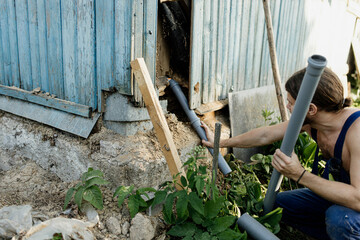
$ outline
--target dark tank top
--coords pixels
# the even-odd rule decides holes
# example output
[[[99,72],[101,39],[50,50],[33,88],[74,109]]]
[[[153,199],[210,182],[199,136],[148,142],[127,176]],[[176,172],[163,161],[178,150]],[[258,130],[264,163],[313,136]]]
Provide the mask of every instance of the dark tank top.
[[[325,168],[322,177],[329,180],[329,172],[333,176],[334,180],[341,182],[350,184],[350,177],[348,172],[343,168],[342,163],[342,157],[343,145],[345,140],[346,134],[348,130],[352,124],[360,115],[360,110],[350,115],[343,126],[341,131],[336,142],[334,150],[334,157],[329,159],[322,159],[318,156],[319,152],[319,147],[317,147],[314,160],[312,172],[313,174],[318,175],[318,164],[320,160],[325,160],[326,162]],[[317,130],[311,127],[312,138],[317,142]]]

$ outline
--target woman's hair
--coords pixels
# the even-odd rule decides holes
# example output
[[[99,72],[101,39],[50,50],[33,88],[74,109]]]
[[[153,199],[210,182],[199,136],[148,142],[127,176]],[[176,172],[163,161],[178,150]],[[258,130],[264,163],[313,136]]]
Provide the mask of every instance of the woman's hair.
[[[329,112],[336,112],[346,107],[350,106],[352,102],[351,98],[344,98],[344,90],[341,82],[337,76],[333,71],[328,68],[325,68],[323,74],[322,74],[313,98],[311,102],[317,106],[319,110],[323,110]],[[305,74],[306,68],[305,68],[293,74],[286,82],[285,87],[286,91],[296,100],[301,84]]]

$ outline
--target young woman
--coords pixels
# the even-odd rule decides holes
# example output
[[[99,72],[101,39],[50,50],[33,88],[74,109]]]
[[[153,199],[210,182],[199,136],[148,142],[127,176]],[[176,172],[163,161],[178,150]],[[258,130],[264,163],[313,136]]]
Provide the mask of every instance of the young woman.
[[[301,165],[296,154],[289,157],[277,149],[274,155],[272,164],[275,169],[285,176],[294,180],[305,186],[305,188],[278,193],[275,206],[283,208],[283,216],[282,220],[309,235],[318,239],[360,239],[360,110],[355,108],[349,108],[352,100],[343,98],[344,92],[342,85],[336,74],[329,69],[325,68],[309,108],[302,130],[307,132],[317,143],[323,158],[327,162],[323,176],[317,176],[319,156],[315,157],[312,173],[305,171]],[[258,128],[234,137],[220,140],[220,147],[234,147],[245,148],[266,145],[282,139],[284,137],[288,122],[284,122],[275,125]],[[287,93],[287,108],[292,112],[306,68],[291,76],[285,86]],[[213,147],[213,135],[207,126],[203,125],[209,140],[203,141],[203,145]],[[329,173],[334,177],[335,181],[328,180]]]

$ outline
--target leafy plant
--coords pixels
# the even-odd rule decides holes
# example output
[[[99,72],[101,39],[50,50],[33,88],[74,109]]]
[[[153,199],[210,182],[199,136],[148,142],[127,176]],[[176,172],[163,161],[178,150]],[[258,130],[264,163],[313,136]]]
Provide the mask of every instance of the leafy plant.
[[[269,156],[265,156],[261,154],[257,154],[252,160],[256,163],[252,165],[243,163],[242,161],[238,160],[231,154],[226,157],[227,159],[232,158],[230,165],[233,170],[225,179],[226,183],[225,188],[227,199],[238,206],[241,212],[246,212],[255,218],[271,231],[275,234],[280,231],[280,227],[279,223],[282,213],[281,209],[279,208],[265,215],[263,213],[263,203],[266,192],[266,187],[270,178],[270,169],[268,173],[264,166],[271,164],[271,159]]]
[[[131,198],[141,202],[144,208],[157,205],[163,202],[163,218],[166,223],[173,226],[166,234],[175,237],[183,237],[183,239],[246,239],[246,233],[241,233],[237,227],[235,222],[238,216],[239,211],[237,206],[226,200],[225,196],[222,195],[216,185],[211,179],[207,170],[206,166],[198,166],[197,161],[204,158],[204,147],[198,146],[193,150],[188,159],[183,166],[186,170],[186,176],[182,176],[180,179],[183,190],[176,191],[175,185],[180,183],[175,182],[167,183],[155,192],[155,196],[152,201],[143,201],[139,199],[144,191],[140,189],[134,192],[132,186],[128,187],[119,187],[113,196],[118,196],[119,208],[128,196],[128,206],[132,216],[136,215],[135,210],[140,211],[140,207],[132,210],[132,205],[129,205]],[[153,191],[153,189],[146,188],[145,190]]]
[[[276,122],[273,117],[274,111],[270,111],[270,110],[265,109],[263,110],[262,111],[262,115],[264,119],[264,126],[268,125],[272,125],[276,124],[281,121],[281,118],[279,117],[276,118]]]
[[[64,206],[64,211],[74,195],[74,200],[80,210],[81,210],[82,202],[84,201],[88,202],[98,209],[103,209],[103,196],[101,191],[98,185],[105,185],[109,183],[109,182],[103,179],[103,173],[99,170],[94,170],[93,168],[89,168],[88,171],[83,174],[81,178],[81,182],[76,185],[76,186],[69,189],[66,194]]]
[[[53,236],[52,240],[63,240],[64,239],[62,235],[62,233],[55,233]]]
[[[113,195],[113,198],[118,197],[118,207],[120,208],[126,198],[129,196],[128,200],[127,205],[128,206],[131,218],[133,218],[137,213],[145,210],[151,206],[154,200],[150,198],[147,192],[155,192],[157,191],[153,188],[143,188],[137,189],[134,193],[134,185],[132,185],[128,187],[126,186],[119,186],[115,191]],[[144,198],[145,196],[147,199],[146,201]]]

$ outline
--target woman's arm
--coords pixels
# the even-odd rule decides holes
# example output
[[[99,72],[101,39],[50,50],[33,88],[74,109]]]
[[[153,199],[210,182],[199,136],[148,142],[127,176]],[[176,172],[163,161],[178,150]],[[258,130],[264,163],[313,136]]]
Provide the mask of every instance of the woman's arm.
[[[350,160],[350,171],[351,184],[334,181],[330,181],[305,171],[299,182],[306,187],[310,189],[315,193],[331,202],[350,208],[356,211],[360,211],[360,148],[358,147],[360,140],[360,136],[351,132],[347,137],[346,143],[351,155]],[[285,176],[297,181],[302,174],[304,170],[301,165],[296,154],[293,153],[291,158],[287,156],[278,149],[277,149],[274,155],[272,164],[274,168]]]
[[[247,132],[231,138],[227,139],[220,139],[220,148],[228,147],[232,147],[247,148],[267,145],[277,141],[283,139],[288,123],[288,121],[273,125],[267,126],[254,129]],[[214,140],[214,136],[212,132],[203,122],[202,126],[205,130],[208,140],[209,141],[202,140],[202,144],[208,147],[213,147]]]

